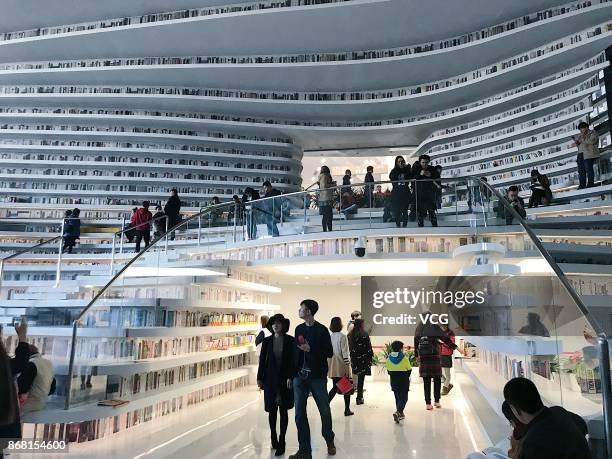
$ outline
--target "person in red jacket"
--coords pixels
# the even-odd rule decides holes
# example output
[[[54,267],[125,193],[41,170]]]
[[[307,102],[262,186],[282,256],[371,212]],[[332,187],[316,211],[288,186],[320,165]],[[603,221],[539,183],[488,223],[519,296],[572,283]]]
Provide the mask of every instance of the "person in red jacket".
[[[148,209],[150,205],[150,201],[144,201],[141,208],[134,213],[132,217],[131,223],[135,233],[136,253],[140,252],[140,245],[143,238],[145,242],[145,248],[150,244],[150,230],[151,228],[150,223],[152,219],[152,214]]]
[[[454,350],[443,342],[440,345],[440,358],[444,381],[441,395],[447,395],[453,387],[451,383],[451,369],[453,365],[453,361],[452,357]],[[452,342],[455,343],[455,333],[446,325],[440,325],[441,329]]]

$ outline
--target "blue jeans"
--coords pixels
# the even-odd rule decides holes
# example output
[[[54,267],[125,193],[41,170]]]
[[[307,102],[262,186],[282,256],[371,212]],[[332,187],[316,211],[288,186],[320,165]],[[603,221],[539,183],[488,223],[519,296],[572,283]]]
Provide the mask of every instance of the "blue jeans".
[[[311,391],[320,414],[322,425],[322,436],[327,440],[333,440],[334,436],[332,428],[332,420],[326,384],[327,382],[326,378],[309,378],[304,380],[297,376],[293,381],[295,404],[295,420],[298,433],[299,451],[306,453],[312,453],[310,430],[307,414],[307,401],[309,393]]]
[[[408,400],[408,391],[393,391],[395,397],[396,405],[396,410],[401,413],[403,413],[403,412]]]
[[[268,231],[268,235],[275,237],[279,237],[279,231],[277,226],[276,219],[273,215],[267,215],[266,218],[266,223]]]
[[[585,188],[585,186],[591,187],[594,186],[594,165],[596,158],[584,159],[582,152],[577,155],[577,165],[579,177],[579,188]]]

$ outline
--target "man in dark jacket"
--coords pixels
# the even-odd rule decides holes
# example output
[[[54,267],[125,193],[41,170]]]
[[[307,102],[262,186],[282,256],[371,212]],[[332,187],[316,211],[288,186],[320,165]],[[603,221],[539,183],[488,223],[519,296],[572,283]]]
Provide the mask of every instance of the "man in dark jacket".
[[[166,232],[166,221],[165,214],[162,210],[162,207],[158,204],[155,209],[157,213],[153,214],[154,234],[153,234],[155,238],[159,237]]]
[[[370,208],[374,208],[374,186],[373,184],[375,181],[373,174],[373,166],[367,166],[367,172],[365,176],[364,181],[367,185],[365,187],[366,206]]]
[[[262,186],[264,194],[262,198],[271,198],[264,200],[261,207],[262,207],[263,216],[268,229],[268,234],[274,237],[279,236],[279,233],[277,223],[280,219],[282,203],[280,198],[272,199],[276,196],[280,196],[281,192],[277,189],[273,188],[270,181],[266,180]]]
[[[180,214],[181,204],[180,198],[178,196],[178,192],[176,188],[172,188],[171,191],[171,195],[164,207],[164,212],[168,218],[168,228],[171,228],[179,223],[181,220]],[[169,239],[174,240],[175,238],[175,232],[172,232]]]
[[[415,197],[418,226],[423,228],[425,215],[429,215],[430,221],[433,227],[437,227],[436,202],[436,195],[437,189],[435,180],[440,178],[438,173],[434,167],[430,165],[430,157],[427,155],[421,155],[419,158],[419,163],[415,165],[412,171],[412,176],[416,181],[416,186]]]
[[[537,388],[533,382],[525,378],[513,378],[504,386],[504,397],[517,419],[527,427],[521,443],[519,459],[591,459],[592,457],[585,437],[588,432],[586,423],[581,417],[558,406],[548,408],[544,406]]]
[[[300,303],[299,316],[305,322],[296,327],[295,334],[296,345],[295,374],[293,381],[295,404],[295,417],[298,433],[299,449],[297,453],[289,457],[289,459],[312,459],[310,429],[306,412],[308,395],[311,392],[320,412],[323,436],[326,441],[329,455],[335,455],[334,435],[326,385],[327,381],[328,366],[327,359],[333,357],[333,349],[329,329],[315,320],[314,316],[319,308],[318,302],[307,298]]]
[[[519,192],[518,187],[513,185],[507,189],[506,197],[504,198],[506,203],[514,208],[514,209],[522,218],[526,217],[525,205],[524,201],[518,194]],[[507,209],[503,202],[499,202],[497,209],[497,215],[499,219],[504,219],[507,225],[511,225],[513,223],[514,217],[512,213]]]

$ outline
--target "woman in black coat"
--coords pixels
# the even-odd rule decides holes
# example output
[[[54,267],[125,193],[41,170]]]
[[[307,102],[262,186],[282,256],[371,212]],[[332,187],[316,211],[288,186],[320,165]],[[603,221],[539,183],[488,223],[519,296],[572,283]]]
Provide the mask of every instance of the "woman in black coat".
[[[424,324],[419,324],[415,332],[414,341],[415,356],[417,357],[419,366],[419,376],[423,378],[424,388],[424,395],[427,410],[432,410],[431,397],[431,384],[433,379],[434,387],[434,404],[436,408],[441,408],[440,404],[442,368],[440,354],[440,344],[441,342],[453,350],[457,348],[455,344],[441,328],[437,325],[431,324],[428,320],[431,314],[427,311],[424,315]]]
[[[412,198],[409,187],[411,176],[411,168],[407,166],[403,156],[397,156],[395,160],[395,165],[389,176],[390,180],[394,182],[391,195],[391,200],[392,210],[395,221],[397,227],[400,227],[400,222],[404,228],[407,226],[408,216],[408,209]]]
[[[289,320],[279,313],[269,318],[268,327],[273,334],[263,340],[259,361],[259,365],[257,377],[258,386],[264,391],[264,397],[265,411],[269,413],[269,422],[271,433],[271,440],[272,448],[276,450],[275,456],[283,456],[285,449],[285,438],[288,425],[288,410],[294,407],[292,383],[292,376],[294,369],[294,357],[295,341],[293,337],[286,334],[289,329]],[[277,413],[280,413],[280,436],[276,431]]]
[[[350,351],[350,357],[353,374],[357,376],[357,393],[356,404],[361,406],[364,402],[363,395],[365,376],[371,375],[371,369],[373,354],[370,338],[364,327],[364,323],[362,319],[355,319],[353,327],[348,336],[349,347]]]

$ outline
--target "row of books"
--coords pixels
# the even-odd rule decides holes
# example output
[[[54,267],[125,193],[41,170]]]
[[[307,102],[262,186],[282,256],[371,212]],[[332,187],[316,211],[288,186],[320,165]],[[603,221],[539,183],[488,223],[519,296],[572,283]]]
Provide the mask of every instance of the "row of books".
[[[211,302],[234,303],[246,302],[258,304],[269,304],[269,295],[261,292],[248,292],[237,289],[218,287],[207,287],[201,286],[199,293],[199,299],[204,302]]]
[[[135,353],[134,358],[138,360],[149,358],[167,357],[211,350],[223,350],[233,347],[253,345],[255,340],[255,335],[251,333],[242,333],[225,336],[208,336],[182,337],[152,340],[150,339],[138,339],[134,349]]]
[[[234,391],[249,384],[248,377],[244,376],[236,379],[169,400],[156,403],[150,406],[130,411],[119,415],[75,423],[33,424],[23,424],[23,437],[41,441],[64,441],[72,443],[81,443],[100,439],[141,424],[179,411],[188,407],[196,405],[218,396]]]
[[[149,372],[133,374],[127,377],[115,375],[107,377],[106,396],[109,399],[126,397],[179,384],[190,382],[228,370],[238,368],[250,363],[250,356],[246,354],[241,354],[202,362]]]

